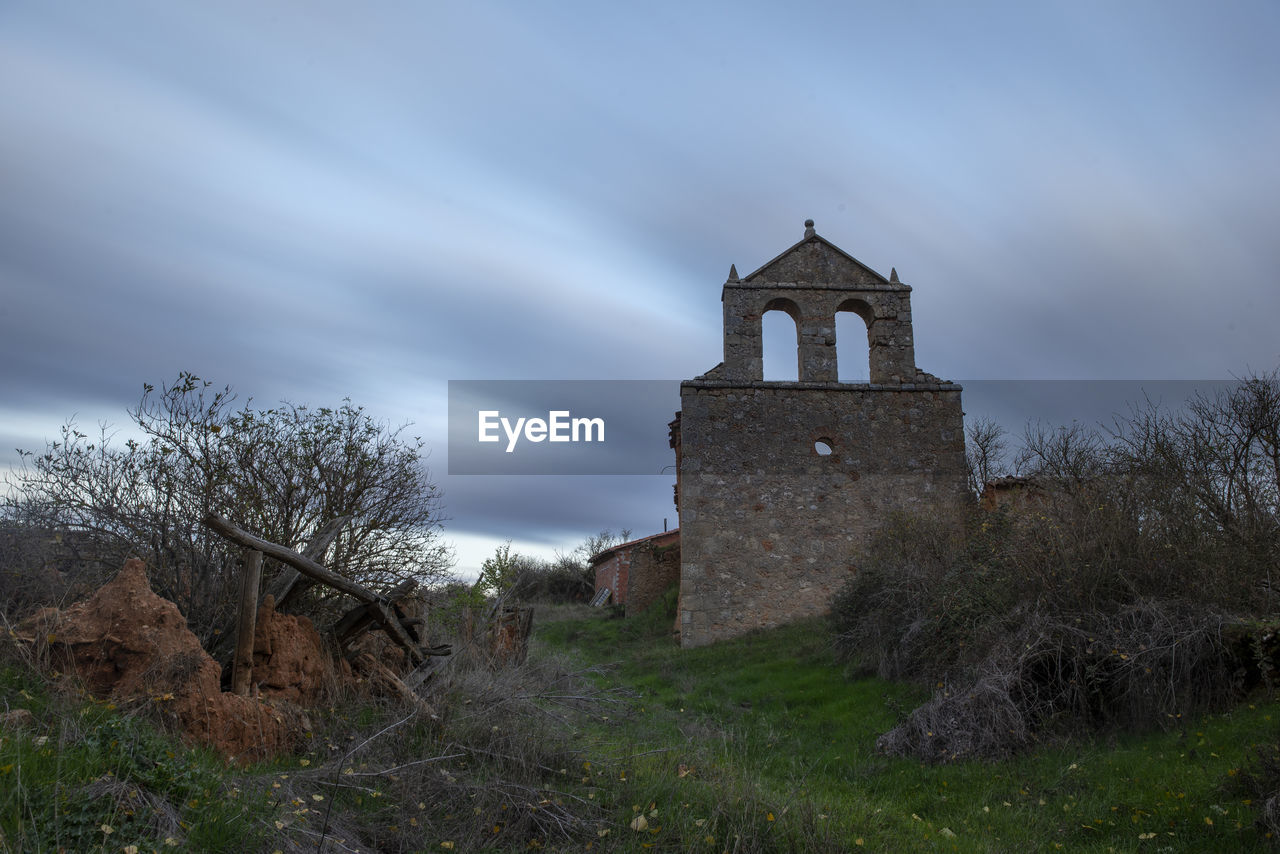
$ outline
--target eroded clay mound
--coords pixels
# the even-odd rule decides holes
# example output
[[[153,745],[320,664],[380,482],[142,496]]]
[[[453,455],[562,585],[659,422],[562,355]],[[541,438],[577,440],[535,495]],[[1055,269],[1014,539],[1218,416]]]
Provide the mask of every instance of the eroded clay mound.
[[[255,631],[253,680],[264,697],[276,697],[309,707],[317,701],[325,687],[333,678],[332,668],[319,634],[308,617],[282,614],[274,610],[274,598],[268,595],[259,609]]]
[[[230,760],[248,761],[290,750],[306,721],[298,710],[220,691],[220,666],[204,651],[175,604],[156,595],[149,586],[143,561],[131,558],[116,577],[88,599],[63,610],[45,609],[22,623],[18,633],[22,640],[47,643],[55,668],[76,673],[94,695],[123,702],[143,700],[158,705],[189,739],[210,746]]]

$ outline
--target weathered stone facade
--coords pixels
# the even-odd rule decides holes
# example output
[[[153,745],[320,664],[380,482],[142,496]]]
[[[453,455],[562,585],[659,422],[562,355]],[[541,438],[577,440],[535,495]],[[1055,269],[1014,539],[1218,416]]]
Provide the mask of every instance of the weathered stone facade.
[[[963,502],[966,490],[961,389],[915,368],[909,286],[883,277],[816,234],[808,221],[804,239],[757,271],[740,279],[733,270],[723,288],[725,361],[702,376],[681,384],[681,411],[672,425],[672,445],[676,448],[681,542],[680,634],[682,646],[696,646],[827,610],[832,597],[854,572],[853,556],[860,541],[895,510],[949,510]],[[761,317],[772,309],[784,310],[797,322],[798,382],[763,381]],[[852,310],[866,322],[870,383],[837,383],[835,314]]]

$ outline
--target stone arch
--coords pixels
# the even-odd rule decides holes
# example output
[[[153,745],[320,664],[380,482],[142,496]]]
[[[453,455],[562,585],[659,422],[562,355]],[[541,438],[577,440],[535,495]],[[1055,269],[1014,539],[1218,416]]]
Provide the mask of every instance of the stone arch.
[[[859,298],[849,298],[843,300],[835,307],[834,322],[837,369],[837,380],[842,383],[869,383],[871,379],[871,350],[873,343],[871,331],[874,320],[874,310],[866,300]]]
[[[765,381],[799,381],[803,375],[803,361],[800,349],[800,336],[802,325],[802,313],[798,303],[786,297],[774,297],[766,302],[761,311],[762,377]],[[786,314],[792,322],[788,325],[782,324],[770,328],[769,314]],[[792,353],[790,367],[786,367],[788,363],[782,353]]]

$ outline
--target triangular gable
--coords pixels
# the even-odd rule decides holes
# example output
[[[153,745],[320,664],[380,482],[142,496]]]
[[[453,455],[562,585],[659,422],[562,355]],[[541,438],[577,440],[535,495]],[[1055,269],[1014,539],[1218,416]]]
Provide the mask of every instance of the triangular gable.
[[[889,280],[820,236],[815,234],[805,238],[742,279],[753,284],[768,282],[773,283],[819,283],[865,285],[879,285],[890,284]]]

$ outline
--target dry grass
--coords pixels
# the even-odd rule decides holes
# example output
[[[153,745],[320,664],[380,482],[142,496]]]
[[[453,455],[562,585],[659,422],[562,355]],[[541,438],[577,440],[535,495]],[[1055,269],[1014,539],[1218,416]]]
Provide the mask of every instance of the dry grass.
[[[317,843],[368,846],[380,851],[415,851],[449,842],[455,851],[570,843],[593,838],[602,804],[587,797],[570,771],[586,760],[574,734],[585,719],[603,712],[618,715],[626,699],[617,692],[602,689],[582,671],[571,668],[563,657],[543,655],[519,665],[493,667],[482,657],[460,657],[432,681],[427,700],[439,713],[431,717],[405,710],[392,702],[373,707],[365,697],[335,706],[321,722],[314,755],[279,782],[284,798],[299,812],[279,833],[289,844],[314,847]]]

